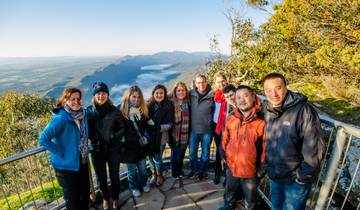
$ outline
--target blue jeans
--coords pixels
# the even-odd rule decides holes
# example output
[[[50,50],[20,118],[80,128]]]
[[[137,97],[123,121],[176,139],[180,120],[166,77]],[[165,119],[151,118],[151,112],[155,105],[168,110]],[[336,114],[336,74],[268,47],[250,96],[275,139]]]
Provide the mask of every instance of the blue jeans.
[[[309,193],[311,189],[311,184],[309,183],[302,185],[294,181],[292,184],[280,184],[272,180],[270,180],[271,201],[272,205],[272,206],[271,210],[304,210],[306,206],[306,201],[308,197]]]
[[[166,145],[161,145],[159,154],[153,154],[149,155],[149,163],[151,168],[155,170],[161,174],[162,174],[163,170],[164,170],[163,159],[163,154]]]
[[[191,165],[191,171],[194,172],[199,171],[200,174],[204,174],[205,170],[206,170],[209,159],[210,151],[210,147],[212,139],[212,137],[211,133],[202,133],[198,134],[198,133],[191,132],[190,136],[189,147],[190,157],[189,157]],[[198,162],[198,150],[199,144],[201,141],[201,156],[199,164]]]
[[[145,158],[144,160],[140,160],[140,161],[134,164],[131,164],[127,163],[127,170],[129,186],[130,190],[139,190],[143,188],[147,183],[147,178],[146,163]]]

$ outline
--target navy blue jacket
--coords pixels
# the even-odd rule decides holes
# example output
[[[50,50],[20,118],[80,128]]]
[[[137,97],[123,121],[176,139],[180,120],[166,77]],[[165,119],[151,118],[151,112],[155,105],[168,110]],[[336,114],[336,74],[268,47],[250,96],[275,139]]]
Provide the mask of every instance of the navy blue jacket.
[[[267,143],[266,152],[266,162],[268,175],[271,179],[280,183],[289,184],[293,182],[297,178],[303,182],[310,183],[316,180],[319,170],[325,148],[323,140],[322,131],[318,115],[312,106],[308,104],[306,96],[288,90],[284,103],[281,108],[274,108],[265,100],[266,139]]]

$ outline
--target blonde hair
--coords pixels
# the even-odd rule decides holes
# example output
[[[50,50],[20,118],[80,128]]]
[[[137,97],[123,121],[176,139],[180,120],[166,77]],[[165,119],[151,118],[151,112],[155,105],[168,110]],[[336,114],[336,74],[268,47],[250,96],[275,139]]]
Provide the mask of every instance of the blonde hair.
[[[184,100],[185,103],[189,102],[189,96],[188,89],[185,83],[183,82],[178,82],[174,85],[171,95],[172,93],[171,98],[171,100],[174,102],[178,102],[178,100],[176,96],[176,92],[177,88],[181,86],[185,88],[186,94],[186,96]]]
[[[148,117],[148,108],[145,102],[141,89],[137,86],[131,86],[124,94],[122,98],[122,101],[120,106],[120,110],[125,118],[128,119],[129,119],[129,104],[130,96],[136,92],[140,95],[140,113],[144,115],[146,117]]]
[[[71,96],[74,93],[79,93],[80,95],[80,100],[82,97],[82,93],[80,89],[73,87],[67,87],[69,88],[65,88],[60,98],[57,103],[57,107],[59,108],[64,106],[66,102]]]
[[[213,77],[214,79],[220,77],[221,77],[226,80],[227,80],[227,79],[224,73],[220,71],[218,72],[216,72]]]

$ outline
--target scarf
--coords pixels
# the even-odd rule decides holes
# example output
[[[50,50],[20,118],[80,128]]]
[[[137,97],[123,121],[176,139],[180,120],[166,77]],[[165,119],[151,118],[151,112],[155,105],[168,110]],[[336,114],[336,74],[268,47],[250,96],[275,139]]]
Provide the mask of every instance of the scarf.
[[[85,115],[85,111],[82,107],[80,110],[76,111],[72,110],[69,106],[65,105],[64,108],[67,113],[69,113],[74,120],[78,120],[80,125],[79,127],[80,133],[80,141],[79,148],[82,160],[83,165],[84,164],[88,162],[88,149],[87,138],[85,128],[85,124],[84,119]]]
[[[140,106],[132,104],[133,103],[129,103],[129,119],[134,122],[135,122],[140,119],[141,119],[141,117]]]
[[[174,104],[175,109],[174,116],[174,125],[173,134],[175,138],[175,141],[177,146],[181,145],[181,146],[186,148],[187,144],[188,144],[189,132],[190,118],[189,105],[188,103],[184,104],[180,104],[176,102]]]
[[[220,135],[221,132],[224,126],[226,118],[226,114],[227,105],[225,97],[223,93],[220,89],[219,89],[215,91],[214,97],[214,101],[221,104],[220,106],[219,115],[215,130],[216,134]]]

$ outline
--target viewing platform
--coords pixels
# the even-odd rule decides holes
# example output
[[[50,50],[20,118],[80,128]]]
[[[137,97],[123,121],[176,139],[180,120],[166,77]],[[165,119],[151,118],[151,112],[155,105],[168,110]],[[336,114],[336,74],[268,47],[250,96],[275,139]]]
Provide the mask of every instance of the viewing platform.
[[[326,209],[360,209],[360,158],[358,149],[360,144],[360,128],[340,122],[324,116],[320,116],[323,130],[326,135],[327,152],[317,181],[312,186],[312,190],[307,203],[307,209],[321,210]],[[64,209],[65,204],[62,195],[61,188],[58,184],[53,170],[49,162],[49,155],[43,147],[37,147],[30,150],[4,158],[0,160],[0,209],[52,210],[59,209]],[[223,198],[224,190],[223,184],[224,176],[222,176],[219,184],[215,185],[213,181],[213,165],[215,158],[215,145],[213,141],[210,153],[210,163],[207,175],[203,180],[192,179],[184,177],[177,179],[172,178],[170,169],[165,176],[166,180],[161,187],[152,187],[150,192],[142,193],[141,197],[133,197],[128,187],[125,163],[120,165],[120,177],[121,181],[120,198],[121,209],[147,209],[151,210],[164,209],[204,209],[208,210],[217,209],[222,206],[224,202]],[[258,199],[258,209],[265,210],[271,206],[268,178],[265,176],[261,181],[257,189]],[[102,200],[96,182],[95,174],[92,168],[92,183],[91,192],[93,200],[89,205],[92,210],[102,210]],[[168,164],[170,155],[170,148],[164,150],[164,162]],[[244,209],[243,200],[239,199],[237,203],[237,209]],[[184,172],[186,175],[189,164],[188,158],[185,157]]]

